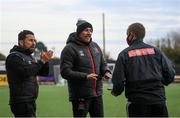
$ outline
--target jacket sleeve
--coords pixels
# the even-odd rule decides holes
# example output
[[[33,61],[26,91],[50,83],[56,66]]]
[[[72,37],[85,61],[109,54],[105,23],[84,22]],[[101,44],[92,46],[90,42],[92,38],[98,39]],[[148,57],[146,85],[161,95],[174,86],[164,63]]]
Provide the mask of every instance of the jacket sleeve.
[[[101,57],[101,61],[100,64],[101,62],[100,67],[100,71],[102,76],[105,76],[103,75],[107,72],[111,73],[110,69],[108,68],[107,63],[104,58],[104,56],[101,49],[97,44],[98,43],[94,43],[96,47],[97,47],[100,52]]]
[[[113,93],[116,95],[120,95],[124,90],[125,76],[125,70],[123,69],[125,69],[123,61],[123,56],[119,54],[118,58],[116,62],[115,67],[112,78],[113,88]]]
[[[111,73],[110,69],[109,69],[105,60],[104,59],[103,55],[101,55],[101,67],[100,65],[101,74],[103,75],[107,72]]]
[[[167,85],[171,83],[172,82],[173,82],[175,75],[175,71],[170,60],[168,59],[164,53],[162,53],[162,59],[161,57],[162,67],[162,72],[163,78],[162,83],[165,85]]]
[[[47,62],[44,64],[43,65],[38,74],[40,76],[48,76],[49,74],[49,63]],[[38,61],[38,63],[41,63],[41,61]]]
[[[11,55],[10,54],[6,60],[6,68],[7,66],[8,70],[13,71],[15,71],[15,73],[23,77],[25,77],[36,76],[39,72],[41,69],[43,65],[43,63],[41,62],[30,64],[29,64],[23,60],[23,59],[18,56],[14,54]]]
[[[61,53],[60,62],[60,71],[61,75],[64,79],[71,80],[84,80],[82,79],[86,80],[87,78],[87,74],[82,72],[79,72],[75,70],[73,70],[75,61],[77,58],[77,56],[74,51],[71,47],[66,46]]]

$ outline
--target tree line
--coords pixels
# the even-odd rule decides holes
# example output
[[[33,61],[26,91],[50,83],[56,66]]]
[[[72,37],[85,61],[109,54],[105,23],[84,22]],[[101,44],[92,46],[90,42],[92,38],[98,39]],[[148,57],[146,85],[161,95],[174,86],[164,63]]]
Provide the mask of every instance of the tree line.
[[[168,33],[166,37],[158,39],[154,39],[150,41],[147,42],[157,47],[164,52],[173,63],[176,66],[180,67],[180,33],[179,31],[172,31]],[[48,50],[47,49],[47,48],[44,44],[44,43],[40,41],[41,42],[37,42],[35,54],[35,56],[37,56],[39,52],[44,51]],[[6,59],[5,55],[0,52],[0,60],[4,60]],[[112,60],[112,57],[111,59],[110,54],[106,54],[105,56],[107,60]]]
[[[180,32],[178,31],[172,31],[170,32],[169,32],[165,38],[162,38],[149,41],[149,43],[153,44],[154,45],[164,52],[167,56],[172,62],[176,67],[180,67]]]

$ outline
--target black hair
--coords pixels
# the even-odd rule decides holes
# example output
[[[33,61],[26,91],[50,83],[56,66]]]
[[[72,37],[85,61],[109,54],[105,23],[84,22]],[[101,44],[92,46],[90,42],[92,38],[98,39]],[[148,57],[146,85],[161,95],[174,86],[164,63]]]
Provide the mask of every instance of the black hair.
[[[140,23],[134,23],[130,25],[127,30],[127,34],[131,32],[135,33],[137,37],[137,39],[143,39],[145,36],[145,27]]]
[[[21,31],[18,35],[18,41],[23,40],[26,38],[26,35],[30,34],[34,35],[35,34],[31,31],[27,30],[25,30]]]

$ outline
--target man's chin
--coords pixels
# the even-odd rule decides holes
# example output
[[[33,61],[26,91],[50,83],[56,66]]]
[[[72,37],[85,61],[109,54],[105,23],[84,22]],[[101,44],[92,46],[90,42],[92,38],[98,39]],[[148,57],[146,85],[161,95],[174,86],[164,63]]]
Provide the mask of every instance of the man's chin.
[[[87,38],[86,41],[86,42],[90,42],[91,40],[91,38]]]
[[[33,53],[35,50],[35,48],[29,48],[29,50]]]

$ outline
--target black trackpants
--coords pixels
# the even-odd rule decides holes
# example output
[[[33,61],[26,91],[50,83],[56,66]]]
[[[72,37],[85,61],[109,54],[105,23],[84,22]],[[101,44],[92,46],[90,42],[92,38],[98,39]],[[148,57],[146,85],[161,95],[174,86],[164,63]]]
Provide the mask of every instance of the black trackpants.
[[[103,103],[102,96],[99,96],[97,97],[87,99],[73,100],[72,102],[73,116],[76,117],[86,117],[86,116],[89,111],[90,117],[104,117]]]
[[[127,106],[127,113],[129,117],[168,117],[168,113],[167,109],[166,104],[142,104],[128,103]]]
[[[15,117],[36,117],[35,113],[36,111],[36,104],[33,100],[33,102],[26,102],[18,103],[10,104],[11,110]]]

